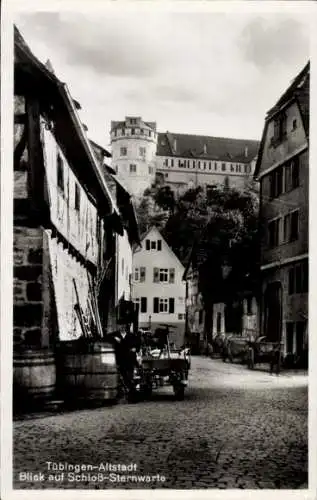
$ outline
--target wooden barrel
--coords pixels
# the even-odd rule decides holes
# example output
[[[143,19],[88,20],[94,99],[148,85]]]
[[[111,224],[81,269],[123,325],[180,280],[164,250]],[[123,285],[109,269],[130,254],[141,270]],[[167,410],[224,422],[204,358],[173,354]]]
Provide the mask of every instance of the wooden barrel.
[[[64,399],[67,401],[78,399],[83,400],[110,401],[116,399],[118,393],[119,379],[114,348],[109,344],[100,342],[89,345],[88,352],[67,352],[63,353],[62,376],[64,383]]]
[[[54,353],[50,350],[27,350],[20,353],[14,353],[13,360],[13,393],[15,402],[19,403],[20,397],[23,401],[27,400],[31,402],[42,400],[48,400],[52,397],[55,390],[56,382],[56,367]]]

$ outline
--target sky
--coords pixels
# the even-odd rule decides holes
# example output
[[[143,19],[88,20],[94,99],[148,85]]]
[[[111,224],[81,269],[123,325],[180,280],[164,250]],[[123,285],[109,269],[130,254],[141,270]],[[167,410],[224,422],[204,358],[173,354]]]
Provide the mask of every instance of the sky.
[[[140,116],[146,121],[156,121],[158,131],[260,140],[266,113],[309,59],[309,34],[307,14],[277,13],[180,12],[123,10],[83,13],[67,12],[38,12],[16,15],[15,22],[34,54],[44,63],[49,59],[58,78],[67,84],[72,95],[81,105],[80,118],[88,126],[88,137],[109,149],[111,120],[120,121],[126,116]]]

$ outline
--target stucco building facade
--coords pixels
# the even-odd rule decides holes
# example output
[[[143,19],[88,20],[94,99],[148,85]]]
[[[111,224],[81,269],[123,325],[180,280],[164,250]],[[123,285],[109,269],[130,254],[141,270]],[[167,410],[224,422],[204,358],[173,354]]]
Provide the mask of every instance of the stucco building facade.
[[[184,267],[156,228],[152,227],[141,239],[141,247],[134,252],[133,259],[132,292],[132,297],[134,302],[139,304],[139,324],[141,328],[150,328],[153,330],[163,324],[172,326],[170,334],[170,341],[179,347],[184,344],[185,320],[185,283],[183,279]]]
[[[260,183],[261,268],[262,284],[261,319],[261,332],[271,340],[282,340],[285,354],[301,356],[308,346],[308,236],[309,213],[308,206],[309,184],[309,93],[310,67],[308,63],[277,102],[267,115],[255,174]]]

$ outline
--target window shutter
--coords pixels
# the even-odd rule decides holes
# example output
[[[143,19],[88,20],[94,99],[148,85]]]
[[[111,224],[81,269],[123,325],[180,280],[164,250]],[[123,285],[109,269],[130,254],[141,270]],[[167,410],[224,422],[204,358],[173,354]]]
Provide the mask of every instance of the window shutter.
[[[150,240],[147,239],[146,242],[146,250],[150,250]]]
[[[174,304],[175,300],[174,298],[170,298],[169,301],[169,313],[172,313],[170,314],[174,313]]]
[[[169,283],[174,283],[175,281],[175,268],[171,268],[170,270],[169,268]]]
[[[161,251],[162,249],[162,242],[163,241],[159,240],[157,242],[157,247],[158,251]]]
[[[159,268],[154,268],[153,271],[153,282],[157,283],[158,281],[159,283]]]
[[[153,302],[153,311],[154,313],[158,313],[159,311],[159,299],[158,297],[154,297]]]
[[[146,313],[147,311],[147,297],[141,297],[141,313]]]
[[[141,267],[140,270],[140,282],[144,282],[145,281],[146,273],[146,269],[145,267]]]

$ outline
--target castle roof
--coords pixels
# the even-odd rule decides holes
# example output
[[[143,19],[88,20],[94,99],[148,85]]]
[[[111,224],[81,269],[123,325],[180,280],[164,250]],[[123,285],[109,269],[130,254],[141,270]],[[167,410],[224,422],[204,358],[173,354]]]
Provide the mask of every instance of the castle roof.
[[[158,133],[157,152],[157,156],[171,156],[189,158],[220,160],[229,162],[250,163],[257,155],[260,142],[255,140],[236,139],[219,137],[214,137],[201,135],[185,134],[167,132],[163,133]]]

